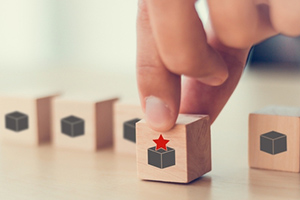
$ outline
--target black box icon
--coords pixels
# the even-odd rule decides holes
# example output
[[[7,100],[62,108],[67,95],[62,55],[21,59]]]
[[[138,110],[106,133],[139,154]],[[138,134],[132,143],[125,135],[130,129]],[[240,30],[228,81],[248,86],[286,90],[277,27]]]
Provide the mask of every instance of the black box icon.
[[[132,119],[124,122],[123,125],[123,138],[133,142],[136,143],[136,129],[135,131],[136,127],[135,124],[139,121],[141,120],[138,118],[134,118],[136,119]]]
[[[66,117],[62,119],[61,120],[61,131],[62,133],[67,135],[71,137],[75,137],[77,136],[84,135],[84,120],[75,116],[71,115],[71,116]]]
[[[161,148],[157,150],[156,151],[156,147],[155,146],[148,149],[148,164],[162,169],[168,167],[175,165],[175,151],[173,148],[167,147],[167,150],[165,150]]]
[[[287,136],[284,134],[273,131],[260,135],[260,150],[273,155],[283,152],[287,151]]]
[[[28,129],[28,124],[29,118],[28,120],[28,115],[25,114],[17,111],[14,111],[16,112],[9,113],[5,115],[5,125],[7,129],[12,130],[16,132],[19,132]]]

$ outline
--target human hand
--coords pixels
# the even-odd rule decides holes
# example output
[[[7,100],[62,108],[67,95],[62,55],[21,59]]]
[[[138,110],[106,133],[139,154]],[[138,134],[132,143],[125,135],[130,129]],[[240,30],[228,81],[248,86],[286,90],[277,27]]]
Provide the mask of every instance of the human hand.
[[[300,28],[294,26],[296,21],[300,22],[300,15],[296,17],[287,16],[283,22],[279,15],[284,15],[277,10],[271,10],[279,7],[280,1],[276,0],[277,4],[267,5],[268,1],[262,0],[249,1],[233,0],[222,1],[212,0],[208,1],[212,26],[205,31],[194,6],[195,0],[139,0],[139,10],[137,24],[138,47],[137,60],[137,79],[142,107],[146,115],[146,120],[152,129],[159,131],[165,131],[173,127],[179,113],[195,113],[208,114],[213,122],[216,118],[228,100],[237,85],[243,70],[250,49],[252,45],[280,32],[290,35],[296,35],[300,33]],[[187,77],[181,82],[181,74]],[[299,4],[297,0],[293,0],[294,4]],[[295,10],[292,5],[287,7]],[[291,12],[295,15],[300,12]],[[294,25],[288,25],[288,21]]]

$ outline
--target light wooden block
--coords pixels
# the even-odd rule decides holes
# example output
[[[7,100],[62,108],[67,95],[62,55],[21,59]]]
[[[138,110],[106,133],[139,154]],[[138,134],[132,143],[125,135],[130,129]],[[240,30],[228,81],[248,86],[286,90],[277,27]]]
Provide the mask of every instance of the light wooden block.
[[[128,104],[120,102],[116,102],[114,105],[114,148],[115,152],[120,153],[131,155],[136,155],[136,143],[124,137],[124,123],[130,120],[135,119],[137,118],[142,119],[144,115],[141,107],[138,103],[137,105],[132,104]]]
[[[43,143],[49,142],[51,139],[51,102],[54,97],[58,95],[58,93],[39,94],[39,92],[33,93],[29,93],[27,94],[15,94],[5,95],[0,97],[0,114],[1,118],[0,123],[0,137],[2,142],[16,143],[20,144],[33,145],[39,145]]]
[[[249,114],[249,163],[250,167],[272,170],[277,170],[291,172],[299,172],[300,168],[300,108],[273,106],[269,106],[259,111]],[[274,138],[268,136],[270,132],[278,134],[273,137]],[[269,140],[270,142],[266,143],[264,142]]]
[[[80,97],[76,96],[61,96],[63,97],[57,98],[53,101],[53,143],[55,147],[69,149],[74,149],[91,151],[95,151],[100,148],[112,145],[113,117],[113,104],[118,98],[99,98],[84,96]],[[62,126],[64,120],[70,116],[74,116],[75,118],[79,118],[84,125],[82,134],[73,137],[67,134],[63,133]],[[72,125],[72,131],[74,128]]]
[[[190,115],[180,114],[174,127],[169,132],[157,132],[148,127],[144,119],[136,124],[137,154],[137,160],[138,174],[139,178],[146,180],[151,180],[169,182],[188,183],[200,177],[211,170],[211,146],[209,118],[207,115]],[[159,162],[165,163],[159,167],[160,166],[154,166],[149,155],[154,152],[155,156],[159,153],[152,148],[157,145],[153,140],[158,139],[161,134],[164,139],[169,140],[167,144],[168,150],[167,152],[162,152],[161,155],[168,153],[172,156],[175,152],[175,163],[169,163],[173,159],[164,160],[165,157],[160,156],[161,160]]]

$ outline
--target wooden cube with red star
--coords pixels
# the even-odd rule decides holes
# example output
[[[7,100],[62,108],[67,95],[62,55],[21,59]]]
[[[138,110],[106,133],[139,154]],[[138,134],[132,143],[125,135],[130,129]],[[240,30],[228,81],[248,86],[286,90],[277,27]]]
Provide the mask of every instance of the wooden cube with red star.
[[[176,122],[176,125],[170,130],[166,132],[158,132],[151,129],[144,120],[142,120],[136,124],[136,135],[137,155],[138,177],[144,180],[151,180],[169,182],[188,183],[200,177],[211,170],[211,150],[210,129],[209,116],[205,115],[192,115],[180,114]]]

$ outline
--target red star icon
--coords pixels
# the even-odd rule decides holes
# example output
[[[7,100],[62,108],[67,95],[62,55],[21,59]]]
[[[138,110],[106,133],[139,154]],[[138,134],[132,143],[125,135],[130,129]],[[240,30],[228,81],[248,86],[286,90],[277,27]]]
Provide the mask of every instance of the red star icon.
[[[157,150],[161,148],[165,150],[167,150],[166,144],[170,141],[169,140],[165,140],[161,134],[158,139],[153,140],[156,144],[156,150]]]

